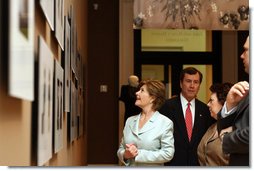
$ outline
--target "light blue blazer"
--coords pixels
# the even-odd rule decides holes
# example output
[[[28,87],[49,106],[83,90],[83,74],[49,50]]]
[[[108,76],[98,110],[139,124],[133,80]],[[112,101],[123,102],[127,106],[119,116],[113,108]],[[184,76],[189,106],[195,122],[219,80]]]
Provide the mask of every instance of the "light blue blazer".
[[[123,136],[117,153],[119,160],[127,166],[139,166],[153,165],[151,166],[164,165],[162,164],[169,161],[173,158],[174,152],[173,124],[173,123],[170,119],[156,111],[149,121],[147,121],[143,127],[139,131],[138,124],[139,126],[139,121],[141,114],[129,117],[126,122],[123,132]],[[125,144],[130,144],[128,143],[132,143],[136,145],[138,149],[138,154],[134,159],[124,160],[123,156],[125,149]]]

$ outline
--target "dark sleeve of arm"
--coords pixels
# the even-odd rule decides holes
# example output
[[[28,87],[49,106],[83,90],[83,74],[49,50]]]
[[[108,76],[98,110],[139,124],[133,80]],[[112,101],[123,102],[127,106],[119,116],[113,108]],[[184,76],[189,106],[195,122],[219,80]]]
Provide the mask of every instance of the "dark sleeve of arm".
[[[249,109],[246,109],[242,115],[242,117],[240,113],[239,116],[238,115],[236,119],[237,119],[234,124],[233,131],[224,135],[223,140],[223,151],[226,153],[248,153],[249,151]]]
[[[236,111],[235,113],[224,118],[221,117],[221,112],[219,112],[218,115],[217,129],[220,134],[221,130],[229,127],[232,126],[234,120],[236,115]]]
[[[125,102],[126,92],[125,94],[126,90],[125,92],[125,87],[123,85],[121,88],[121,91],[119,99],[120,100],[124,102]]]
[[[237,129],[230,133],[224,135],[223,142],[223,147],[222,145],[223,151],[223,152],[227,154],[228,153],[248,153],[249,151],[249,127],[247,127],[243,129]]]

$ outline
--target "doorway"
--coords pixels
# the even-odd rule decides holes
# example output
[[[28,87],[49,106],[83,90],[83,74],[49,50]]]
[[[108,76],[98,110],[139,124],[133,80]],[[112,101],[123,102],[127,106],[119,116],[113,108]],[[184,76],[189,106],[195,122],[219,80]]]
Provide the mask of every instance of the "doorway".
[[[221,31],[210,31],[210,41],[206,41],[208,45],[202,45],[204,48],[209,46],[212,48],[207,48],[208,50],[201,51],[195,50],[193,51],[189,50],[185,51],[182,49],[187,49],[177,46],[169,47],[168,51],[166,47],[160,48],[151,46],[148,48],[142,48],[142,37],[145,34],[142,34],[142,30],[134,30],[134,72],[142,79],[155,79],[160,80],[165,83],[167,91],[167,99],[175,95],[179,94],[180,90],[179,77],[182,69],[188,66],[192,66],[198,69],[203,73],[204,79],[202,82],[200,91],[197,98],[206,103],[210,94],[209,93],[209,88],[212,83],[218,82],[222,81],[222,57],[221,50],[222,52],[221,41]],[[159,51],[155,49],[161,49]]]

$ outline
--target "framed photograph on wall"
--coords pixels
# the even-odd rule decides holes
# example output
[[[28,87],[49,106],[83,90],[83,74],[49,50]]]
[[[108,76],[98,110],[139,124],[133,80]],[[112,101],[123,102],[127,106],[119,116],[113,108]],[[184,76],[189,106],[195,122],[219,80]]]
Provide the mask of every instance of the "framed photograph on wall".
[[[38,133],[37,156],[37,165],[41,166],[47,162],[52,156],[52,136],[53,115],[53,86],[54,62],[54,58],[53,54],[42,37],[39,37],[39,50],[38,75],[39,79],[38,88]]]
[[[80,51],[80,49],[77,50],[76,63],[76,77],[78,78],[79,82],[78,81],[79,84],[77,85],[80,85],[81,73],[81,65],[82,59]]]
[[[77,32],[76,27],[75,10],[74,12],[72,5],[70,8],[69,14],[71,29],[71,69],[76,75],[76,64],[77,48]]]
[[[78,57],[78,40],[77,25],[75,21],[74,26],[74,54],[73,58],[74,56],[73,70],[75,74],[76,78],[78,78],[77,63],[78,59],[77,61]]]
[[[63,89],[64,81],[63,76],[64,78],[64,73],[63,69],[57,60],[55,60],[55,67],[54,86],[54,153],[56,153],[60,151],[63,147],[63,113],[64,115],[63,106]]]
[[[65,112],[69,112],[70,110],[70,90],[71,72],[70,67],[71,51],[70,46],[71,48],[70,31],[70,25],[68,19],[68,17],[65,17],[65,53],[64,64],[65,62],[64,71],[65,69],[64,76],[64,110]]]
[[[9,0],[9,29],[8,37],[9,41],[8,48],[9,55],[8,68],[8,92],[11,96],[31,101],[35,100],[34,99],[34,39],[34,27],[35,23],[34,18],[34,0]]]
[[[77,92],[75,84],[75,79],[74,77],[72,82],[71,80],[71,104],[70,121],[70,142],[74,141],[77,137]]]
[[[82,90],[80,87],[78,90],[78,107],[79,113],[78,111],[79,118],[78,122],[79,120],[78,126],[79,124],[78,129],[78,135],[79,137],[83,135],[84,127],[83,129],[84,124],[84,120],[83,107],[83,99]]]
[[[42,11],[43,11],[46,18],[52,31],[54,31],[54,6],[55,0],[40,0],[40,5],[42,9]]]
[[[79,91],[79,87],[77,87],[76,91],[77,89],[77,98],[76,96],[77,104],[77,137],[81,136],[80,135],[80,125],[81,127],[80,123],[81,119],[80,112],[81,114],[80,107],[80,97],[79,93],[80,95]]]
[[[62,50],[64,50],[64,0],[55,0],[55,36]]]

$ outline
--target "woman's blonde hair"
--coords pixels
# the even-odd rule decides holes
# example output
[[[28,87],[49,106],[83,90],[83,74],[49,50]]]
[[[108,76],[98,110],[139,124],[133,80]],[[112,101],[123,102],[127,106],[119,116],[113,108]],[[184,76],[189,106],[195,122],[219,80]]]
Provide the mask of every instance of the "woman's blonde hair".
[[[148,93],[150,93],[148,94],[154,98],[153,103],[153,109],[155,110],[159,110],[160,108],[164,103],[166,99],[165,86],[161,81],[157,80],[143,80],[145,81],[141,81],[139,85],[139,89],[144,85],[146,85]]]

